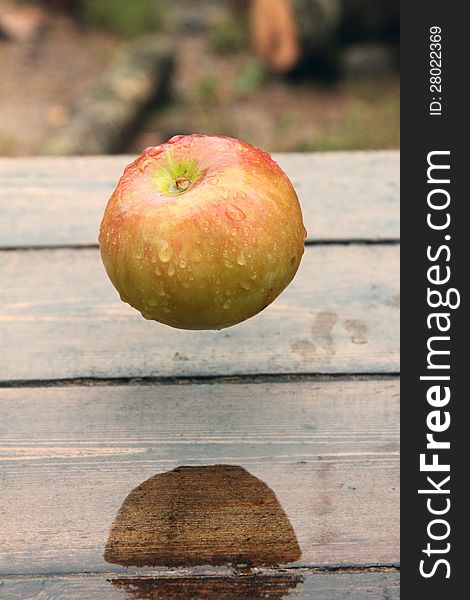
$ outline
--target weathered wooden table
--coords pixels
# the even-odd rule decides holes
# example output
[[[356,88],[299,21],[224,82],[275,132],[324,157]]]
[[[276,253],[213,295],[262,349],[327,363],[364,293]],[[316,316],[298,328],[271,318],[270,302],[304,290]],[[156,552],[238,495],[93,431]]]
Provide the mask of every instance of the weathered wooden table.
[[[97,230],[104,205],[128,157],[0,159],[0,447],[0,598],[273,598],[358,599],[398,598],[398,413],[399,407],[398,152],[279,155],[277,159],[297,187],[309,235],[301,268],[293,283],[270,308],[248,322],[220,332],[183,332],[148,322],[119,299],[101,266],[97,244]],[[204,493],[199,498],[199,522],[190,505],[201,482],[219,499],[223,509],[239,511],[236,516],[259,556],[283,547],[282,525],[263,518],[262,505],[271,506],[278,518],[283,508],[302,556],[285,554],[286,564],[247,569],[211,566],[184,566],[192,535],[199,535],[200,557],[213,557],[215,551],[203,534],[217,507],[204,512]],[[176,483],[171,492],[162,475],[149,498],[149,483],[138,489],[137,524],[120,523],[133,541],[106,554],[119,562],[137,563],[154,528],[171,526],[180,536],[182,567],[126,567],[104,560],[109,531],[126,496],[149,477],[182,466],[200,466],[229,464],[247,469],[177,470],[196,483]],[[249,473],[260,480],[260,498],[237,498],[237,476],[242,489]],[[218,553],[230,552],[230,538],[222,525]],[[181,510],[189,522],[179,529]]]

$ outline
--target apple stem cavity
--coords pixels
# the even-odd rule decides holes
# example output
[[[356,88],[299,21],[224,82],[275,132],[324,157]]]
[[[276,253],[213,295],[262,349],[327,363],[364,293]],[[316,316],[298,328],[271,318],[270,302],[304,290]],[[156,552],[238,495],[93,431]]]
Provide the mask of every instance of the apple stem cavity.
[[[190,187],[192,183],[190,179],[186,177],[182,176],[175,178],[174,186],[178,192],[182,192],[186,191]]]
[[[194,159],[186,158],[175,160],[171,152],[167,152],[166,159],[164,164],[159,167],[155,173],[155,182],[160,193],[167,195],[177,195],[188,191],[199,180],[203,173]]]

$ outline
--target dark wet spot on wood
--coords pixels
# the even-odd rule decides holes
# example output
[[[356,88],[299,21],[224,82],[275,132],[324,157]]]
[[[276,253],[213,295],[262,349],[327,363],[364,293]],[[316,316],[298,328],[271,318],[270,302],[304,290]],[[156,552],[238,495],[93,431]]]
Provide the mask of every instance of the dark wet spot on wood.
[[[368,340],[367,339],[367,325],[362,321],[358,319],[345,320],[344,324],[346,331],[351,334],[351,342],[355,344],[366,344]]]
[[[191,467],[183,466],[169,472],[155,475],[138,486],[127,496],[119,510],[110,531],[104,555],[105,561],[126,566],[173,566],[245,564],[251,566],[269,566],[292,562],[299,559],[301,554],[295,533],[283,509],[272,490],[263,482],[239,466],[215,465]]]
[[[312,340],[325,350],[327,354],[333,355],[336,351],[334,347],[334,341],[332,335],[332,330],[338,318],[336,313],[329,311],[322,311],[316,315],[311,331]]]
[[[324,516],[331,513],[334,507],[331,491],[327,491],[330,487],[327,483],[331,478],[335,470],[334,464],[330,462],[323,462],[325,463],[319,464],[316,470],[319,477],[322,481],[322,485],[316,500],[316,513],[321,516]],[[331,534],[329,530],[328,532],[322,532],[323,539],[331,539]]]
[[[185,600],[192,599],[219,600],[244,600],[279,599],[288,595],[298,584],[303,582],[303,577],[299,575],[263,575],[246,575],[242,577],[180,577],[155,579],[151,578],[122,578],[109,580],[112,585],[127,593],[130,597],[151,600]]]
[[[400,293],[396,293],[389,297],[387,301],[386,300],[386,305],[391,307],[398,308],[400,305]]]
[[[300,340],[290,345],[292,351],[301,355],[303,359],[307,360],[311,358],[311,357],[315,352],[315,345],[311,342],[307,340]]]

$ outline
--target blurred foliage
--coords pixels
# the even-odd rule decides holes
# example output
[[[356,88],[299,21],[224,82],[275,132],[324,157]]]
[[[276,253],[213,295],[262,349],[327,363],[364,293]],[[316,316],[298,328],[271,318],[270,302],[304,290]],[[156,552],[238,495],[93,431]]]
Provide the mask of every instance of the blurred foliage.
[[[324,129],[314,139],[303,142],[296,149],[300,151],[328,151],[351,150],[370,150],[392,148],[398,148],[400,144],[400,114],[399,103],[392,98],[379,98],[375,97],[375,101],[370,103],[359,100],[353,101],[347,111],[334,125]]]
[[[196,83],[195,88],[195,93],[197,98],[202,106],[211,105],[211,106],[217,103],[218,99],[218,80],[217,76],[210,74],[205,74],[200,77]]]
[[[241,19],[234,17],[227,17],[214,25],[210,34],[209,41],[209,46],[215,53],[222,54],[229,54],[243,51],[249,47],[249,40],[247,26]]]
[[[300,114],[294,114],[290,112],[285,112],[279,116],[276,125],[277,132],[281,138],[288,134],[295,128],[300,126],[300,122],[301,118]]]
[[[82,0],[82,17],[85,22],[93,26],[102,27],[125,37],[132,37],[162,29],[165,23],[165,15],[167,7],[167,0]]]
[[[234,92],[239,96],[245,96],[259,89],[266,81],[268,77],[268,73],[266,68],[263,63],[256,59],[252,59],[243,65],[242,66],[234,80],[233,85]]]

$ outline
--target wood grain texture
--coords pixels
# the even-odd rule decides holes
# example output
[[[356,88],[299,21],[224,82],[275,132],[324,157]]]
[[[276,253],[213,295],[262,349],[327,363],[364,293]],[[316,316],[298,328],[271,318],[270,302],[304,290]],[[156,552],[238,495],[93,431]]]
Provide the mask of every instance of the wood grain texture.
[[[272,373],[396,373],[399,368],[399,249],[395,246],[352,246],[315,246],[307,248],[299,272],[290,287],[267,309],[255,317],[235,327],[217,332],[182,331],[144,320],[138,312],[121,302],[105,273],[97,250],[50,250],[38,252],[16,251],[2,253],[0,265],[0,352],[3,358],[0,364],[0,380],[7,381],[92,377],[201,376]]]
[[[49,600],[63,598],[78,600],[125,600],[125,598],[136,598],[144,600],[252,600],[290,598],[298,600],[398,600],[400,596],[399,591],[399,574],[395,572],[387,573],[314,573],[302,571],[299,575],[288,574],[261,576],[226,577],[195,577],[129,578],[123,579],[101,576],[30,578],[0,580],[0,595],[9,600]]]
[[[148,478],[179,466],[228,464],[241,466],[272,489],[291,523],[303,554],[296,566],[396,564],[399,558],[398,437],[399,385],[397,379],[372,381],[266,383],[72,387],[52,388],[16,388],[0,390],[0,464],[2,487],[0,498],[0,574],[70,573],[123,571],[123,567],[108,564],[103,557],[109,530],[122,503],[131,491]]]
[[[96,244],[99,224],[107,201],[125,165],[132,160],[131,156],[101,157],[0,159],[0,247]],[[399,153],[394,151],[348,152],[308,154],[280,154],[275,157],[294,183],[300,198],[309,240],[372,240],[395,239],[399,237]]]

